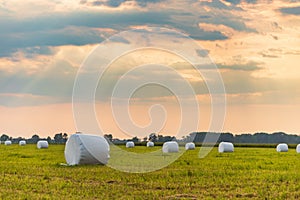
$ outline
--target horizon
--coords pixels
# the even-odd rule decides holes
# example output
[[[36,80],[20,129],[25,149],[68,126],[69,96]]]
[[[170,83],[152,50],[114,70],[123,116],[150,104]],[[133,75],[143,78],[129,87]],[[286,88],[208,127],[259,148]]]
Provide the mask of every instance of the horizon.
[[[206,132],[199,131],[195,132],[192,132],[185,135],[180,138],[178,138],[175,136],[169,135],[162,133],[156,133],[155,132],[156,136],[169,137],[175,137],[177,141],[178,140],[185,140],[186,137],[189,136],[194,133],[202,133],[230,134],[234,136],[249,135],[253,136],[257,134],[263,134],[272,135],[280,133],[284,134],[288,136],[296,136],[300,137],[300,133],[288,133],[280,131],[274,132],[263,132],[247,133],[249,132],[241,133],[221,132]],[[69,138],[71,135],[81,133],[79,134],[84,134],[86,133],[77,132],[73,133],[61,132],[59,133],[55,133],[52,137],[51,135],[43,136],[40,137],[40,135],[36,134],[33,135],[29,137],[25,137],[19,136],[13,137],[8,134],[4,133],[3,132],[0,136],[6,135],[7,136],[13,140],[23,139],[28,140],[29,140],[36,136],[39,136],[39,140],[40,139],[46,139],[50,137],[51,140],[54,140],[55,136],[55,135],[62,134],[62,135],[67,134],[67,138]],[[139,138],[141,137],[134,136],[131,138],[121,138],[115,137],[113,134],[107,133],[102,136],[105,137],[111,135],[113,140],[129,141],[133,139],[134,138],[136,138],[140,140],[139,142],[145,141],[144,139],[146,137],[143,138]],[[154,133],[151,133],[150,134],[146,136],[147,138],[146,142],[147,141],[151,141],[152,140],[149,140],[149,135]]]
[[[222,79],[226,98],[224,122],[221,131],[235,134],[264,132],[268,133],[283,132],[290,134],[300,134],[300,89],[296,86],[300,84],[300,70],[298,66],[300,59],[300,40],[299,36],[300,18],[300,1],[291,1],[281,0],[270,3],[258,0],[235,1],[227,0],[176,1],[166,0],[95,1],[91,0],[72,2],[65,0],[58,2],[47,0],[25,2],[19,1],[0,1],[0,36],[0,111],[0,134],[6,134],[13,137],[30,137],[35,134],[42,137],[53,136],[57,133],[65,132],[69,134],[82,131],[91,134],[102,134],[110,133],[119,138],[136,137],[143,138],[153,132],[162,132],[168,135],[181,137],[188,130],[197,128],[196,132],[217,130],[212,122],[213,111],[218,110],[218,104],[214,105],[212,100],[216,93],[210,91],[208,85],[216,80],[206,79],[205,74],[211,69],[209,64],[215,64],[217,72]],[[73,114],[74,104],[74,90],[78,76],[88,58],[100,44],[107,44],[120,50],[141,43],[163,44],[175,49],[177,42],[184,45],[189,38],[202,48],[197,49],[197,56],[205,60],[199,66],[201,74],[181,55],[162,49],[146,48],[128,52],[117,57],[110,64],[95,89],[94,110],[95,119],[101,131],[94,129],[83,129],[75,118],[77,113]],[[152,78],[158,82],[169,83],[182,94],[178,95],[164,85],[143,85],[137,88],[129,98],[127,111],[131,124],[123,117],[122,107],[123,94],[113,96],[116,83],[123,80],[127,85],[140,83],[138,81]],[[173,31],[158,32],[159,37],[153,37],[152,41],[145,41],[137,37],[125,38],[118,37],[125,31],[133,30],[138,34],[151,32],[151,27],[163,27]],[[178,79],[178,74],[185,79],[193,90],[198,110],[196,118],[192,114],[195,108],[187,104],[192,100],[185,93],[184,82]],[[192,117],[185,121],[185,128],[179,130],[182,120],[183,111],[178,98],[183,95],[188,103],[184,105]],[[100,56],[91,64],[107,62]],[[176,37],[173,30],[183,34],[188,38]],[[137,67],[145,69],[137,74],[131,72]],[[105,52],[110,56],[116,53],[114,49],[110,49]],[[188,53],[191,48],[182,45],[183,50]],[[112,108],[117,110],[117,116],[112,112]],[[119,104],[112,105],[114,98]],[[122,79],[124,74],[130,77]],[[89,123],[90,115],[85,120]]]

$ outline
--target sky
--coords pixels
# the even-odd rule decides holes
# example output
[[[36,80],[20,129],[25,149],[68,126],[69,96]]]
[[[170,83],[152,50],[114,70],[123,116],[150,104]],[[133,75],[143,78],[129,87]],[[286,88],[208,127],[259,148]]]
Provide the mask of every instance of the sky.
[[[87,59],[99,45],[111,41],[112,47],[103,54],[109,57],[113,55],[120,49],[135,46],[145,39],[131,35],[129,39],[115,37],[113,41],[108,39],[125,31],[137,30],[148,31],[153,27],[160,27],[182,33],[200,46],[199,57],[209,57],[216,66],[224,85],[226,100],[226,113],[223,125],[218,131],[235,133],[275,132],[280,131],[296,134],[300,133],[300,87],[300,70],[299,66],[300,56],[300,1],[294,0],[261,1],[257,0],[150,0],[59,0],[0,0],[0,133],[15,137],[30,137],[35,134],[42,136],[53,136],[57,133],[64,132],[71,134],[82,129],[74,117],[72,97],[78,74]],[[175,135],[183,119],[192,128],[195,120],[198,126],[188,131],[205,131],[210,130],[212,111],[212,97],[207,86],[209,82],[194,69],[192,65],[181,57],[171,52],[147,48],[127,53],[112,61],[100,80],[95,93],[94,111],[102,131],[90,130],[95,134],[112,133],[115,137],[126,138],[137,136],[142,138],[154,131],[166,135]],[[111,105],[111,95],[115,85],[124,73],[128,73],[127,83],[139,79],[171,82],[179,92],[185,91],[183,82],[177,79],[178,74],[192,85],[200,113],[198,117],[189,117],[182,119],[182,110],[172,91],[154,84],[138,88],[130,98],[130,108],[126,108],[130,113],[133,124],[140,128],[127,128],[133,125],[123,118],[121,104]],[[160,37],[153,37],[151,42],[168,46],[170,38],[174,39],[172,32],[166,32]],[[137,74],[129,73],[134,67],[154,64],[169,66],[168,70],[162,67],[148,66]],[[90,121],[90,117],[83,114],[85,121]],[[183,38],[176,38],[180,43],[184,44]],[[116,117],[112,109],[119,110]],[[106,61],[99,59],[94,62],[99,63]],[[158,126],[150,126],[153,121]],[[189,52],[189,48],[185,46],[185,51]],[[175,74],[169,68],[175,69]],[[119,118],[116,123],[114,117]]]

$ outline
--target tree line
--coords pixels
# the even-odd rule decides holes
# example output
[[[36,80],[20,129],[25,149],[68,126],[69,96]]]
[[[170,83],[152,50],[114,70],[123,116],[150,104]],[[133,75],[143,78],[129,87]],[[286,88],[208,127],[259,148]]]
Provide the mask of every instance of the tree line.
[[[204,132],[193,132],[188,135],[181,138],[177,138],[174,136],[168,136],[161,134],[154,133],[150,133],[148,137],[140,138],[136,137],[125,139],[114,138],[112,134],[105,134],[104,137],[109,141],[115,144],[122,144],[128,141],[139,142],[144,142],[148,141],[157,142],[163,143],[167,141],[190,142],[201,143],[206,142],[204,143],[226,142],[230,142],[240,144],[275,144],[279,143],[298,144],[300,143],[300,136],[295,134],[287,134],[283,132],[268,133],[260,132],[262,133],[249,134],[251,133],[241,134],[224,133]],[[57,144],[63,144],[67,141],[68,137],[68,133],[56,133],[52,139],[50,136],[43,138],[36,134],[35,134],[30,138],[27,139],[22,137],[12,138],[6,134],[2,134],[0,138],[1,142],[8,140],[12,140],[12,143],[17,143],[21,140],[24,140],[28,143],[36,143],[40,140],[46,140],[50,143]]]
[[[160,142],[162,143],[168,141],[189,142],[202,143],[204,142],[209,144],[210,143],[230,142],[240,144],[276,144],[281,143],[296,144],[300,144],[300,136],[295,134],[289,134],[282,132],[266,133],[262,132],[253,134],[248,133],[242,134],[223,133],[205,132],[193,132],[188,135],[181,138],[177,138],[173,136],[165,136],[161,134],[152,133],[147,137],[142,138],[134,137],[130,139],[125,139],[121,140],[117,138],[113,138],[112,134],[106,134],[105,137],[110,141],[117,144],[127,142],[125,141],[141,142],[145,141]]]
[[[49,142],[47,143],[58,144],[63,144],[67,141],[68,137],[68,134],[66,133],[56,133],[52,139],[50,136],[44,138],[39,136],[40,135],[35,134],[30,138],[19,137],[15,138],[11,137],[6,134],[2,134],[0,137],[0,141],[3,142],[9,140],[13,142],[11,143],[19,143],[19,141],[24,140],[27,142],[25,143],[32,144],[30,143],[34,144],[38,142],[40,140],[45,140]]]

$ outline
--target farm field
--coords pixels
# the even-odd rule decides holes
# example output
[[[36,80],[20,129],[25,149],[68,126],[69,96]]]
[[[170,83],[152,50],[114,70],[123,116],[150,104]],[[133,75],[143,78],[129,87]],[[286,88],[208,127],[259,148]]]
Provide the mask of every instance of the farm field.
[[[48,149],[37,149],[35,145],[27,145],[22,147],[18,145],[5,146],[0,144],[1,159],[0,163],[1,175],[0,194],[1,199],[300,199],[300,155],[296,154],[295,150],[291,149],[286,153],[277,153],[274,148],[249,148],[243,147],[235,148],[235,153],[219,154],[216,147],[203,159],[198,158],[199,149],[185,152],[179,159],[167,167],[157,171],[143,174],[121,172],[102,165],[84,166],[75,166],[71,167],[60,164],[65,163],[63,151],[65,145],[50,145]],[[150,151],[146,147],[138,146],[129,150],[140,153]],[[155,150],[162,147],[154,147]]]

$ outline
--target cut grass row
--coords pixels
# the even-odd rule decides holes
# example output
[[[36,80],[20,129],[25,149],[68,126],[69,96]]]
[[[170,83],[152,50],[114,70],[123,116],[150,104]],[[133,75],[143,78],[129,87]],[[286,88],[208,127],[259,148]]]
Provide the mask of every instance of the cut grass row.
[[[128,199],[251,199],[300,199],[300,155],[292,151],[285,153],[277,153],[274,148],[235,148],[235,153],[220,154],[215,147],[203,160],[198,158],[199,147],[192,151],[187,151],[180,158],[170,165],[160,170],[144,174],[120,172],[109,167],[100,165],[92,166],[78,166],[70,167],[61,165],[64,161],[64,145],[52,145],[47,149],[36,149],[36,145],[28,145],[21,147],[17,145],[8,146],[0,145],[1,156],[0,165],[1,177],[0,194],[2,199]],[[128,151],[143,153],[159,149],[162,147],[154,147],[154,149],[138,146]]]

